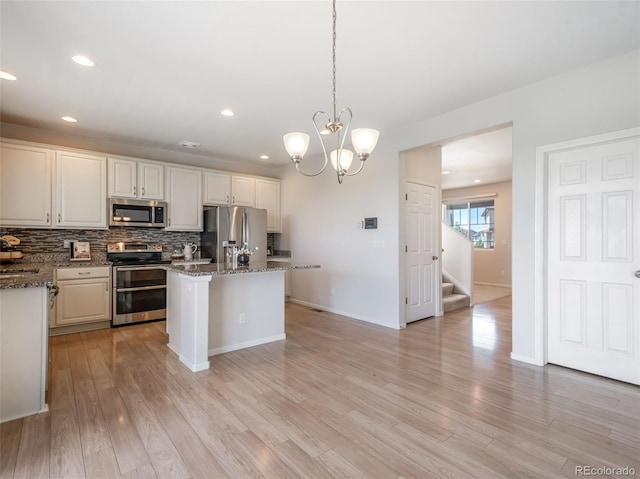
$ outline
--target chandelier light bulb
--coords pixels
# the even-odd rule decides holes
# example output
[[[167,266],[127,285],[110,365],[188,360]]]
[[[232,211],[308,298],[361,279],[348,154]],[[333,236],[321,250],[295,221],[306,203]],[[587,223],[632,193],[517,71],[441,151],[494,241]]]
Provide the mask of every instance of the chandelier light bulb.
[[[368,157],[372,152],[377,144],[379,133],[377,130],[365,128],[353,129],[351,135],[353,147],[359,156],[365,155]]]
[[[301,132],[292,132],[284,135],[283,139],[285,148],[293,162],[300,162],[308,150],[309,142],[309,135]]]
[[[342,149],[341,152],[339,161],[337,160],[338,156],[338,150],[331,151],[330,156],[332,165],[336,172],[341,173],[347,172],[352,163],[353,157],[353,152],[347,149]]]

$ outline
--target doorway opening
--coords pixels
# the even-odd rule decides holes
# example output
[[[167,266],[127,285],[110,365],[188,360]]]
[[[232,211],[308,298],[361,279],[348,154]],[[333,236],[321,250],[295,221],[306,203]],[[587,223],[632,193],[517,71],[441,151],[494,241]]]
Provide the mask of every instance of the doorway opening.
[[[441,208],[435,234],[440,245],[434,281],[438,286],[437,317],[454,308],[471,306],[511,295],[512,259],[511,223],[512,211],[511,179],[512,173],[512,126],[508,124],[433,144],[405,151],[400,154],[403,182],[416,181],[436,185]],[[404,257],[401,261],[404,270],[400,277],[404,279],[402,303],[408,304],[407,298],[412,286],[409,267]],[[407,244],[409,219],[407,211],[401,210],[401,246]],[[405,321],[410,323],[410,307],[405,309]],[[449,299],[456,304],[448,305]],[[457,245],[451,243],[452,237]]]

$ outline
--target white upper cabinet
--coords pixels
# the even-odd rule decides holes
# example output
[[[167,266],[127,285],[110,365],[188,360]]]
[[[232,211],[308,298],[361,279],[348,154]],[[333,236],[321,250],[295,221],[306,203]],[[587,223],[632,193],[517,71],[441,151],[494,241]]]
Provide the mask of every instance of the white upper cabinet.
[[[209,171],[204,171],[204,205],[231,205],[231,175],[227,174]]]
[[[238,176],[232,176],[231,201],[231,205],[254,207],[255,205],[255,179],[250,177]]]
[[[60,151],[56,151],[55,182],[55,193],[56,199],[54,221],[54,226],[62,228],[94,228],[98,229],[107,228],[107,158],[81,153]]]
[[[153,162],[143,161],[138,161],[138,197],[142,199],[157,200],[164,200],[164,165]]]
[[[167,179],[166,184],[167,201],[168,205],[167,225],[166,230],[177,231],[202,231],[203,215],[202,186],[202,171],[199,169],[182,168],[170,166],[166,168]]]
[[[204,176],[204,204],[209,205],[230,205],[255,207],[255,179],[251,177],[227,174],[213,171],[205,171]]]
[[[48,227],[52,225],[51,208],[51,180],[53,156],[53,150],[35,147],[9,144],[0,144],[0,226],[17,226]]]
[[[120,158],[110,158],[108,160],[109,173],[108,177],[109,193],[109,197],[117,197],[164,200],[164,166],[159,163]]]
[[[280,198],[280,181],[263,179],[256,179],[255,187],[256,197],[256,208],[267,209],[267,232],[282,232],[281,221]]]

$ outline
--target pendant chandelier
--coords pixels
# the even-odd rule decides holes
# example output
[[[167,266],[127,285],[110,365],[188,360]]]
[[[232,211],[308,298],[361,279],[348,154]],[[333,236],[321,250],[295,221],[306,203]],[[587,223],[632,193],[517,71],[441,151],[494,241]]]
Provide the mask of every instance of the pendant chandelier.
[[[378,142],[379,132],[375,129],[361,128],[352,130],[351,135],[352,145],[360,161],[360,167],[355,171],[349,172],[353,158],[353,151],[343,148],[352,118],[352,112],[350,108],[344,108],[337,113],[336,100],[336,0],[333,0],[333,35],[332,39],[333,67],[333,119],[325,111],[316,111],[312,118],[314,128],[320,140],[324,154],[324,163],[320,170],[314,173],[306,173],[300,170],[300,164],[309,147],[309,135],[301,132],[294,132],[286,134],[283,138],[285,147],[298,172],[306,176],[317,176],[324,171],[330,161],[337,174],[338,181],[341,185],[344,176],[354,176],[362,170],[365,162],[369,157]],[[324,138],[331,140],[336,147],[327,154]],[[319,125],[319,121],[324,123]]]

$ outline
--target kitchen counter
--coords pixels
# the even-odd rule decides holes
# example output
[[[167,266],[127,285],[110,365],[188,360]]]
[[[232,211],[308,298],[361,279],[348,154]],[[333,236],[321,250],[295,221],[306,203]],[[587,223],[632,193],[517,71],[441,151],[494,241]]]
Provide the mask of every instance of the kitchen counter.
[[[0,289],[10,289],[40,287],[49,287],[53,286],[53,273],[55,268],[62,267],[68,268],[79,267],[109,266],[112,264],[106,261],[84,261],[80,262],[76,261],[56,261],[58,262],[32,263],[23,262],[21,263],[0,265],[0,272],[11,271],[15,271],[17,275],[21,270],[38,270],[38,273],[28,273],[18,277],[4,277],[5,273],[0,273]]]
[[[5,273],[0,274],[0,289],[14,289],[40,287],[49,287],[53,286],[53,265],[45,263],[23,263],[19,264],[4,265],[0,266],[0,271],[4,272],[9,271],[14,272],[19,275],[22,270],[38,270],[38,273],[27,273],[19,277],[6,277],[13,274],[9,273],[5,277]]]
[[[298,265],[293,263],[267,262],[234,267],[221,263],[190,265],[162,265],[167,272],[167,332],[169,336],[168,347],[178,354],[179,360],[193,372],[210,368],[209,356],[286,339],[284,310],[285,272],[298,269],[297,275],[303,270],[319,269],[320,265]]]
[[[265,262],[246,265],[231,266],[225,263],[191,264],[179,264],[163,265],[162,267],[167,270],[182,273],[191,276],[208,276],[206,275],[219,276],[236,274],[257,273],[297,270],[302,269],[315,269],[320,268],[320,265],[300,265],[293,263],[285,263],[274,261]]]

